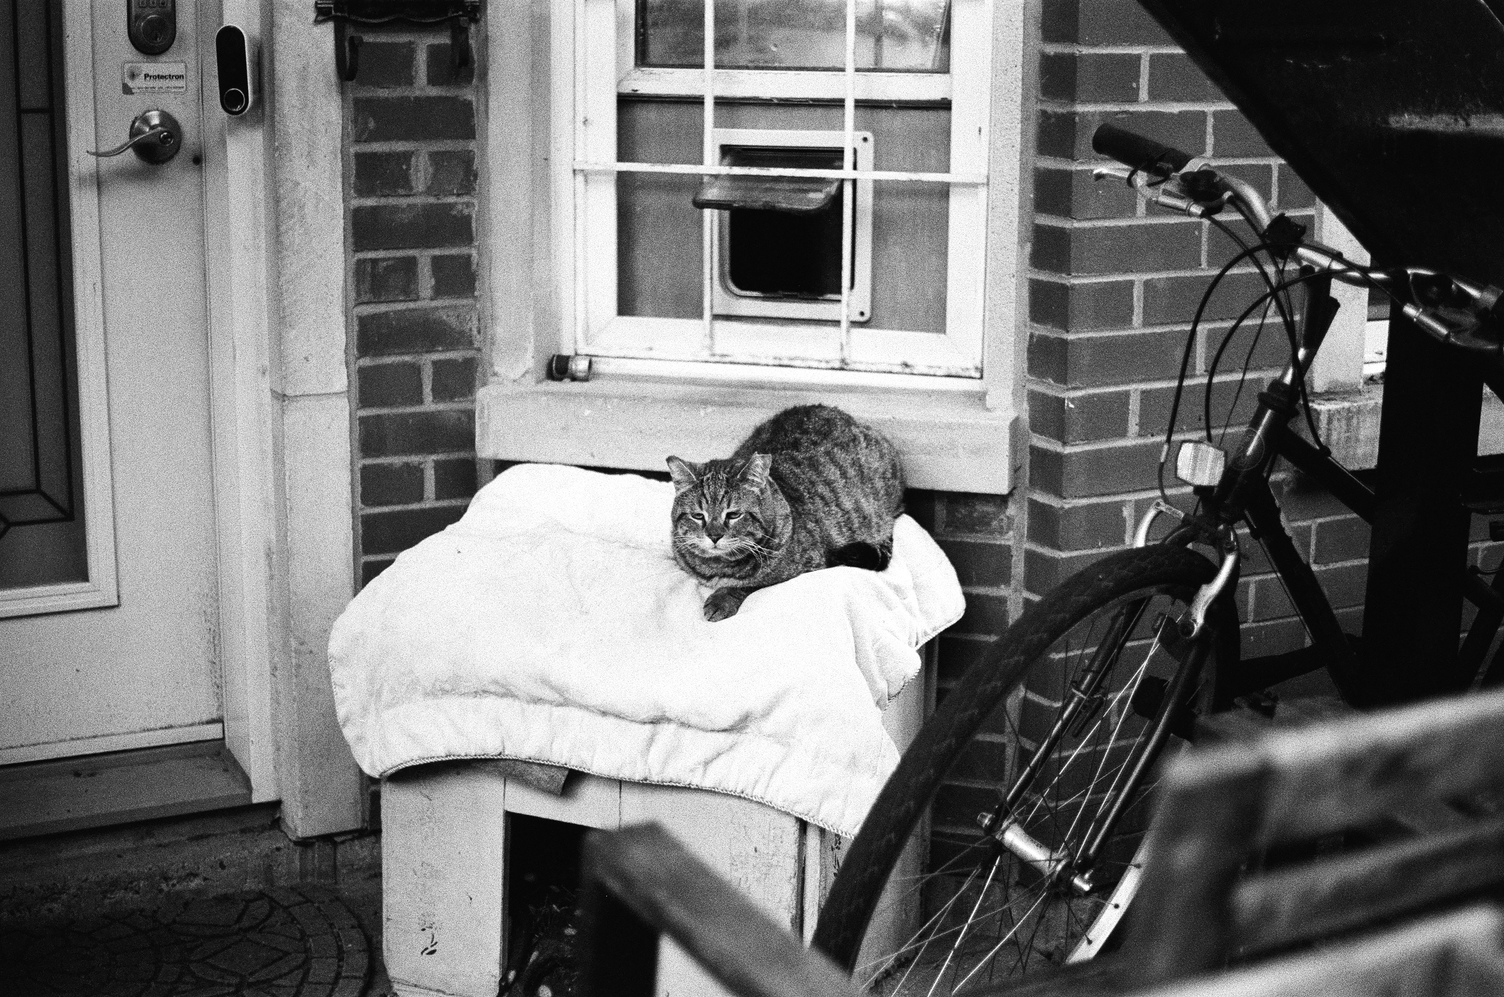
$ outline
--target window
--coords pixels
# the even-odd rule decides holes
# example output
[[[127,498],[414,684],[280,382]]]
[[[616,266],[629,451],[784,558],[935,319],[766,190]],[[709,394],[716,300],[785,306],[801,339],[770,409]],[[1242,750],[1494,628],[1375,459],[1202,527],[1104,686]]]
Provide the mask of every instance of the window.
[[[910,0],[909,4],[811,0],[570,0],[577,35],[575,145],[566,209],[574,215],[572,352],[601,357],[737,363],[980,377],[983,268],[979,262],[986,218],[990,49],[986,0]],[[837,180],[837,194],[801,224],[786,207],[757,213],[694,204],[704,186],[752,180]],[[737,284],[737,275],[770,277],[748,257],[748,242],[805,272],[784,274],[761,291]],[[747,158],[748,149],[833,151],[834,163],[797,156]],[[810,252],[811,227],[826,233],[837,252]]]
[[[826,400],[882,422],[900,443],[911,436],[916,487],[999,492],[1010,487],[1022,234],[1018,197],[1025,131],[1023,5],[992,0],[712,0],[552,0],[533,11],[535,31],[490,34],[489,217],[492,295],[492,377],[478,397],[477,437],[482,456],[661,469],[662,439],[688,416],[710,419],[731,444],[761,415],[799,401]],[[590,381],[561,386],[543,378],[552,354],[590,357]]]

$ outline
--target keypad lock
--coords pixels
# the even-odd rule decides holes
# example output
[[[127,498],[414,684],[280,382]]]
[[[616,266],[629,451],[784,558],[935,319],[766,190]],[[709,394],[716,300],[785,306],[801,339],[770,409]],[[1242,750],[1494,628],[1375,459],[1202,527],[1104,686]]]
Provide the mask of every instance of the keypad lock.
[[[167,51],[175,41],[177,28],[176,17],[176,0],[127,0],[127,22],[129,41],[139,51],[148,55],[158,55]]]

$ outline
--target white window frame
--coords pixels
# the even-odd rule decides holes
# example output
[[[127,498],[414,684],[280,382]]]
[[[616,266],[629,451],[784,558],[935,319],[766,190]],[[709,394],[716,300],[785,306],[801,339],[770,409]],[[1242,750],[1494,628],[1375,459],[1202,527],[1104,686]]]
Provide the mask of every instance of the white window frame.
[[[482,457],[660,470],[665,453],[684,450],[687,437],[704,441],[704,458],[730,449],[757,420],[788,404],[818,400],[839,405],[884,427],[904,452],[910,482],[914,487],[996,493],[1014,486],[1014,427],[1022,388],[1013,358],[1021,355],[1026,230],[1019,192],[1032,130],[1025,126],[1030,80],[1024,5],[1018,0],[957,0],[959,10],[978,15],[952,27],[951,75],[928,75],[920,100],[953,94],[951,172],[928,178],[951,185],[952,244],[947,281],[947,335],[848,327],[845,359],[838,343],[805,366],[775,367],[777,323],[750,330],[763,341],[737,353],[705,360],[704,323],[615,315],[615,135],[617,92],[680,93],[688,77],[704,78],[702,69],[643,69],[588,87],[576,75],[577,59],[591,66],[620,67],[619,20],[624,15],[615,0],[534,0],[530,31],[490,29],[487,220],[491,375],[477,398],[477,448]],[[843,88],[849,133],[853,101],[881,97],[900,81],[912,87],[916,74],[723,70],[714,87],[718,96],[773,96],[816,80]],[[625,343],[651,331],[653,351],[596,359],[589,382],[551,382],[544,377],[550,356],[618,337]],[[914,334],[930,340],[930,354],[893,365],[891,357]],[[733,168],[688,164],[675,168],[696,175],[734,172]],[[953,97],[961,89],[980,98],[958,110]],[[585,203],[599,222],[587,226],[575,203]],[[875,172],[860,179],[909,178]],[[585,246],[577,271],[572,247]]]

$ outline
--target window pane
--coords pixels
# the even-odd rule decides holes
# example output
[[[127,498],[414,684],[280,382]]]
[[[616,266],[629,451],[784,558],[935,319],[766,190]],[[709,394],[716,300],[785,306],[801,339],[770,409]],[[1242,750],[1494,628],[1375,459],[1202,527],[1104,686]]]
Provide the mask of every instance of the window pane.
[[[846,0],[715,0],[716,34],[715,60],[717,68],[843,69],[845,62]],[[857,0],[856,67],[861,70],[947,72],[949,52],[949,0]],[[660,67],[699,67],[703,65],[703,0],[638,0],[637,31],[637,65]]]

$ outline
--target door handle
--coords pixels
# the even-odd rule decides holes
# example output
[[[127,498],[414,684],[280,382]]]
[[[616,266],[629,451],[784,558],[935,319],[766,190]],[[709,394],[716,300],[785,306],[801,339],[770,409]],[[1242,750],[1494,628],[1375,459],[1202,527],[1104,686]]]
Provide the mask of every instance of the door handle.
[[[142,112],[132,121],[126,141],[111,149],[103,151],[86,150],[87,154],[100,158],[119,156],[128,150],[133,150],[142,161],[151,164],[162,164],[173,158],[180,149],[182,142],[182,129],[176,119],[166,111],[154,109]]]

